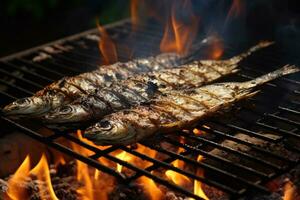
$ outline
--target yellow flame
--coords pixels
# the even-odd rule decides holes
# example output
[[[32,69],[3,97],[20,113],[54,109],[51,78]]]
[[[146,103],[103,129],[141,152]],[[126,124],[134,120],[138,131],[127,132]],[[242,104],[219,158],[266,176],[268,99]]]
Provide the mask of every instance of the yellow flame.
[[[18,200],[23,198],[26,196],[26,192],[24,188],[23,188],[18,185],[25,181],[25,180],[29,173],[30,169],[30,159],[28,155],[26,157],[20,166],[14,174],[8,181],[8,189],[6,195],[12,200]]]
[[[47,192],[42,192],[44,189],[44,185],[38,185],[39,189],[39,193],[42,200],[46,200],[50,198],[52,200],[58,200],[58,199],[56,195],[52,186],[50,175],[50,173],[46,156],[43,154],[39,162],[29,173],[36,176],[38,180],[41,180],[46,183],[46,186]]]
[[[206,200],[210,200],[209,199],[204,192],[202,188],[202,183],[200,181],[194,180],[194,194]],[[198,169],[197,172],[197,176],[204,177],[204,173],[202,169]],[[198,162],[201,162],[203,160],[203,156],[199,155],[197,159]]]
[[[162,198],[163,194],[162,192],[157,186],[153,180],[143,176],[142,177],[138,179],[138,183],[139,182],[142,184],[145,191],[149,196],[151,200],[160,200]]]

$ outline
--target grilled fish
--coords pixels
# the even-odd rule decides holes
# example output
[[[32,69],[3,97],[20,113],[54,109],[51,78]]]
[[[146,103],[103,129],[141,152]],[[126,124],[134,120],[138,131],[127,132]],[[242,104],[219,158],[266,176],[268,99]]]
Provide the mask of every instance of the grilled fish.
[[[43,89],[39,91],[33,96],[19,99],[4,107],[2,111],[5,115],[24,116],[31,117],[38,116],[49,111],[49,110],[70,102],[80,97],[88,94],[94,91],[101,86],[109,86],[112,82],[117,80],[126,79],[134,74],[154,71],[169,68],[180,65],[180,58],[177,54],[171,53],[159,54],[161,55],[138,59],[124,63],[118,62],[114,64],[106,66],[101,66],[96,70],[78,75],[73,77],[65,77],[47,86]]]
[[[33,117],[42,115],[53,109],[71,102],[81,97],[95,92],[100,87],[106,86],[109,87],[111,83],[117,80],[125,79],[133,75],[145,72],[158,71],[164,69],[170,68],[177,65],[180,59],[176,54],[162,54],[155,57],[151,57],[146,59],[139,59],[125,63],[116,63],[109,66],[101,67],[97,70],[79,75],[74,77],[67,77],[53,83],[42,90],[37,92],[34,96],[20,99],[4,107],[2,111],[5,115],[22,116]],[[272,44],[272,42],[262,42],[240,55],[227,60],[222,61],[206,60],[200,62],[204,65],[211,66],[222,66],[235,65],[243,59],[259,49],[268,46]]]
[[[80,98],[69,104],[57,108],[47,113],[42,118],[47,124],[60,123],[70,123],[73,127],[75,122],[81,122],[92,120],[96,120],[101,118],[108,114],[140,104],[151,100],[156,95],[171,90],[182,89],[201,86],[217,79],[225,75],[233,73],[237,71],[236,69],[237,65],[219,66],[210,66],[204,65],[200,62],[194,62],[183,67],[179,68],[171,69],[150,73],[146,75],[139,75],[117,83],[112,84],[110,87],[105,87],[101,88],[96,92]]]
[[[121,144],[126,145],[134,143],[158,132],[165,133],[180,130],[184,128],[191,127],[198,121],[208,116],[231,107],[238,101],[252,96],[258,92],[257,87],[258,86],[282,76],[300,71],[297,67],[287,65],[280,69],[262,76],[250,81],[242,82],[232,82],[218,83],[182,91],[171,91],[157,97],[145,105],[141,105],[131,109],[124,110],[108,115],[99,122],[85,130],[84,136],[98,145],[108,145]]]
[[[244,54],[225,61],[196,61],[178,68],[164,70],[157,72],[148,73],[147,75],[139,75],[117,83],[112,84],[108,87],[99,88],[97,92],[82,97],[69,104],[57,108],[47,113],[43,118],[44,121],[49,124],[60,124],[60,129],[64,128],[61,123],[68,127],[66,123],[70,123],[69,126],[73,126],[78,122],[82,122],[92,120],[96,120],[110,113],[123,109],[131,107],[150,100],[158,93],[176,89],[182,89],[194,87],[198,87],[213,81],[225,75],[233,73],[237,71],[237,64],[241,59],[241,57],[248,55],[259,47],[259,48],[270,43],[262,43],[254,47]]]

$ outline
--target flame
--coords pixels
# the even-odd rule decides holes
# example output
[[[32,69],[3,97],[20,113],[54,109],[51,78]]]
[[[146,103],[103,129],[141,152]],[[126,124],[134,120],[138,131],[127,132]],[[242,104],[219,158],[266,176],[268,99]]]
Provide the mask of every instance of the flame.
[[[283,200],[293,200],[295,199],[295,195],[296,191],[294,186],[292,182],[290,180],[286,182],[284,186],[284,193]]]
[[[133,156],[129,154],[125,151],[123,151],[117,155],[116,156],[118,159],[129,162],[129,161],[133,160]],[[122,170],[123,166],[119,164],[117,164],[117,170],[118,172],[122,172]]]
[[[176,172],[171,170],[167,170],[165,173],[166,176],[176,184],[181,186],[186,185],[189,183],[190,183],[190,179],[187,177]],[[181,160],[178,159],[173,162],[172,163],[173,166],[177,168],[184,169],[184,162]],[[177,153],[179,154],[180,153],[184,151],[184,149],[183,148],[179,148]]]
[[[142,176],[142,177],[138,179],[138,182],[143,185],[143,187],[145,191],[149,196],[151,200],[159,200],[161,199],[163,195],[162,191],[158,188],[156,184],[153,180],[148,178],[144,176]]]
[[[97,22],[97,27],[100,34],[100,39],[98,45],[100,52],[103,57],[104,61],[104,64],[109,64],[117,62],[117,60],[118,60],[116,47],[113,41],[109,36],[105,29],[100,25],[98,21]]]
[[[243,12],[243,5],[241,0],[233,0],[233,1],[228,13],[227,19],[232,17],[236,17],[240,16]]]
[[[214,40],[213,41],[210,47],[210,51],[209,51],[210,53],[208,57],[211,59],[216,59],[214,60],[220,59],[224,52],[224,46],[223,42],[219,36],[215,34],[213,34],[213,37],[217,38]]]
[[[139,24],[140,23],[138,11],[139,6],[138,2],[139,4],[139,1],[141,2],[142,0],[131,0],[130,4],[131,20],[132,27],[133,31],[136,31],[137,27]]]
[[[204,192],[202,188],[202,183],[200,181],[194,180],[194,194],[206,200],[210,200],[209,199]],[[202,169],[198,169],[197,172],[197,176],[204,177],[204,173]],[[203,160],[203,156],[199,155],[197,159],[198,163],[199,162]]]
[[[51,182],[50,173],[46,156],[43,154],[40,160],[36,166],[30,171],[30,175],[31,174],[36,176],[38,180],[41,180],[46,183],[46,187],[47,191],[44,191],[45,187],[44,185],[38,185],[39,189],[39,193],[42,200],[50,199],[53,200],[58,200],[57,196],[56,196]]]
[[[12,200],[18,200],[24,198],[26,195],[26,190],[18,185],[25,181],[26,178],[29,173],[30,169],[30,160],[29,156],[27,156],[11,178],[8,181],[8,186],[7,184],[8,189],[6,195]]]
[[[199,17],[193,14],[192,5],[191,0],[184,0],[182,1],[176,1],[176,3],[173,3],[171,7],[171,14],[170,18],[166,24],[164,34],[162,40],[160,44],[160,50],[163,52],[176,52],[181,55],[183,55],[187,53],[192,43],[196,36],[198,28],[199,21]],[[189,20],[178,19],[181,17],[179,15],[182,11],[183,10],[189,14]]]

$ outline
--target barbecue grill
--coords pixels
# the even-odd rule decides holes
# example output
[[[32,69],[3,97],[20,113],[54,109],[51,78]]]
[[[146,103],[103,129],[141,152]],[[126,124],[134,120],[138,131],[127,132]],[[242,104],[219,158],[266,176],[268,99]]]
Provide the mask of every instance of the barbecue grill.
[[[117,178],[120,182],[126,184],[136,180],[142,176],[146,176],[156,182],[186,196],[198,199],[202,199],[186,188],[177,185],[155,173],[158,169],[165,169],[174,171],[191,179],[200,181],[227,194],[233,199],[245,196],[245,195],[270,192],[265,184],[277,177],[288,172],[299,164],[300,147],[296,145],[300,140],[299,120],[300,112],[299,108],[300,102],[300,79],[299,73],[279,79],[261,87],[261,92],[247,101],[239,104],[236,109],[225,115],[213,117],[198,123],[197,131],[204,134],[192,134],[190,129],[166,135],[159,135],[141,142],[141,144],[164,155],[164,159],[153,158],[137,151],[134,147],[118,146],[111,146],[100,149],[85,142],[68,132],[53,131],[51,135],[45,135],[36,131],[29,123],[22,121],[17,121],[1,116],[1,129],[5,130],[8,126],[18,130],[36,140]],[[31,95],[48,84],[65,76],[69,76],[91,70],[102,63],[99,56],[97,44],[98,30],[94,29],[69,37],[65,38],[19,53],[1,59],[0,65],[1,105],[5,105],[15,99]],[[106,26],[106,30],[119,45],[118,50],[119,61],[125,61],[137,57],[144,57],[160,53],[157,45],[162,37],[163,31],[159,26],[152,24],[140,26],[132,41],[130,21],[128,19]],[[240,70],[237,74],[223,78],[224,81],[237,80],[241,81],[248,80],[275,69],[285,64],[300,64],[298,58],[291,57],[279,44],[275,44],[254,54],[240,63]],[[151,166],[142,168],[113,156],[111,152],[122,150],[139,158],[150,162]],[[117,163],[132,171],[132,175],[124,175],[98,161],[99,158],[106,158],[112,162]],[[58,141],[61,137],[93,152],[89,157],[73,150]],[[246,43],[239,45],[225,44],[225,58],[236,55],[250,45]],[[176,159],[194,167],[203,169],[205,173],[204,177],[172,165]],[[224,139],[251,149],[251,151],[245,152],[223,144]],[[243,134],[268,144],[268,148],[252,141],[239,138],[237,134]],[[205,52],[198,50],[191,58],[196,59],[205,58]],[[164,147],[161,142],[184,150],[180,152]],[[226,157],[212,154],[211,149],[217,149],[226,154]],[[197,161],[197,155],[202,155],[206,161]],[[230,157],[237,157],[240,161],[233,162]],[[202,40],[205,36],[199,35],[198,41]],[[133,49],[132,53],[128,53],[127,48]],[[279,148],[278,152],[271,150]],[[273,133],[272,137],[266,133]]]

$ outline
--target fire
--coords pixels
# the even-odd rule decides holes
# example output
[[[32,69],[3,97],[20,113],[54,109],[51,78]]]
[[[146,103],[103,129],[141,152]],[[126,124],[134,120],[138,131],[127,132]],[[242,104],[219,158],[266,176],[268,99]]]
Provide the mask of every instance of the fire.
[[[109,64],[117,62],[117,60],[118,60],[116,47],[113,41],[109,36],[105,29],[97,22],[97,26],[100,34],[100,39],[98,45],[100,52],[103,57],[104,60],[104,64]]]
[[[189,183],[190,183],[190,179],[187,177],[176,172],[171,170],[167,170],[165,173],[166,176],[176,184],[181,186],[186,185]],[[182,169],[184,169],[184,162],[181,160],[176,159],[173,163],[172,163],[174,167]],[[184,151],[184,149],[180,148],[179,148],[177,153],[179,154],[180,153]]]
[[[162,192],[157,186],[153,180],[143,176],[142,177],[138,179],[138,182],[143,185],[143,187],[146,193],[150,196],[151,200],[160,200],[162,198],[163,194]]]
[[[138,24],[140,23],[139,20],[140,19],[138,13],[139,4],[138,4],[140,0],[131,0],[130,6],[131,18],[131,22],[133,31],[136,31]]]
[[[8,184],[8,189],[6,194],[10,199],[14,200],[18,200],[23,198],[26,197],[26,192],[24,188],[19,187],[19,184],[23,184],[21,183],[24,182],[26,178],[29,173],[30,169],[30,159],[28,155],[23,162],[12,177],[9,179]]]
[[[128,162],[132,160],[133,158],[133,156],[129,154],[125,151],[123,151],[116,156],[116,157],[121,160],[123,161],[127,161]],[[122,172],[122,170],[123,166],[119,164],[117,164],[117,170],[118,172]]]
[[[199,17],[193,14],[192,5],[191,0],[185,0],[181,1],[176,1],[176,3],[173,3],[171,7],[171,14],[170,18],[166,24],[164,34],[162,40],[160,44],[160,50],[163,52],[176,52],[181,55],[187,53],[192,43],[196,36],[198,28],[199,22]],[[183,15],[178,15],[184,10],[187,14],[189,19],[183,19]]]
[[[241,0],[233,0],[232,4],[229,10],[227,18],[236,17],[241,15],[243,11],[243,5]]]
[[[202,188],[202,183],[196,180],[194,180],[194,194],[206,200],[210,200],[209,199],[204,192]],[[204,175],[204,173],[202,169],[198,169],[197,172],[197,176],[203,177]],[[199,155],[197,159],[198,162],[201,162],[203,160],[203,156]]]
[[[209,58],[217,60],[218,59],[220,59],[224,52],[224,46],[223,42],[220,38],[219,36],[215,35],[213,37],[217,38],[214,40],[213,41],[210,48],[210,53]]]
[[[284,193],[283,200],[292,200],[296,199],[296,189],[292,182],[289,180],[285,183],[284,188]]]
[[[46,183],[46,191],[44,191],[44,185],[39,185],[39,191],[40,197],[44,200],[49,199],[54,200],[58,200],[57,196],[56,196],[51,182],[50,173],[46,156],[43,154],[39,162],[30,172],[30,174],[32,174],[36,176],[38,180],[41,180]]]
[[[27,196],[25,187],[19,187],[23,184],[26,184],[26,179],[31,176],[40,181],[42,181],[40,182],[36,182],[38,183],[39,193],[40,198],[43,200],[49,199],[54,200],[58,200],[51,183],[50,173],[46,156],[43,154],[40,160],[36,166],[31,170],[30,169],[30,158],[28,155],[23,162],[12,177],[9,179],[8,184],[7,196],[11,199],[13,200],[26,199],[26,195]],[[43,183],[42,185],[41,182]]]

